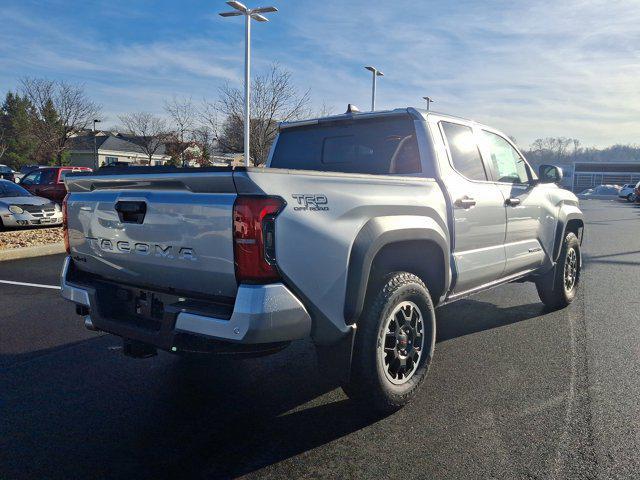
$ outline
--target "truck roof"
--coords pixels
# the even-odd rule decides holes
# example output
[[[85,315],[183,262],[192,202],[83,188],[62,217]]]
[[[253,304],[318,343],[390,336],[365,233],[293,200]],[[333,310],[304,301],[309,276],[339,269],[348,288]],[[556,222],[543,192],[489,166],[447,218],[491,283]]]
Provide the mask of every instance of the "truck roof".
[[[332,121],[363,119],[375,117],[390,116],[406,114],[425,117],[429,115],[435,115],[448,118],[462,120],[466,122],[478,123],[470,119],[459,116],[452,115],[422,108],[412,107],[411,106],[387,110],[346,113],[327,116],[287,122],[281,122],[279,126],[280,130],[296,127],[317,124],[321,122],[334,122]]]

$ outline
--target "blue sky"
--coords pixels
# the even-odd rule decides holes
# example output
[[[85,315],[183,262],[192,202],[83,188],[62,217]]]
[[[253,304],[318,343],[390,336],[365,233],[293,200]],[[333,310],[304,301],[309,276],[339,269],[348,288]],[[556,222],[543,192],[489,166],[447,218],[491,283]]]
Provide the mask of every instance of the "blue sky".
[[[348,1],[268,0],[264,2],[247,1],[247,6],[275,5],[280,9],[267,24],[253,24],[253,73],[264,71],[273,60],[290,70],[300,91],[309,88],[316,110],[325,102],[338,114],[351,102],[365,109],[370,101],[370,74],[362,66],[376,64],[385,74],[378,84],[378,109],[421,104],[423,94],[435,98],[433,109],[469,117],[500,128],[526,146],[538,136],[569,136],[581,139],[585,145],[603,146],[615,143],[640,143],[640,11],[637,1],[594,1],[572,0],[538,1]],[[243,26],[241,18],[223,19],[216,13],[227,9],[223,1],[109,0],[73,2],[66,0],[0,0],[0,90],[14,89],[20,77],[26,75],[60,79],[84,84],[91,97],[101,104],[109,124],[116,124],[118,114],[134,111],[162,112],[163,100],[176,96],[215,100],[218,87],[227,80],[241,85],[243,62]]]

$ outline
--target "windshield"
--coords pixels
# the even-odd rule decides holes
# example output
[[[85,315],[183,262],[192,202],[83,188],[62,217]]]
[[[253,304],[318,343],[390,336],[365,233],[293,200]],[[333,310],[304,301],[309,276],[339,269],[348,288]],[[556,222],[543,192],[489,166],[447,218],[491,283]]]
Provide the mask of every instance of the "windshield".
[[[414,125],[410,117],[406,116],[381,117],[351,121],[347,120],[286,129],[280,133],[270,166],[274,168],[280,168],[351,173],[380,174],[408,174],[421,172],[421,167]]]
[[[4,166],[0,166],[0,173],[10,173],[12,172],[11,168],[8,167],[3,165]]]
[[[27,190],[12,182],[8,181],[0,181],[0,198],[15,197],[27,197],[31,195]]]

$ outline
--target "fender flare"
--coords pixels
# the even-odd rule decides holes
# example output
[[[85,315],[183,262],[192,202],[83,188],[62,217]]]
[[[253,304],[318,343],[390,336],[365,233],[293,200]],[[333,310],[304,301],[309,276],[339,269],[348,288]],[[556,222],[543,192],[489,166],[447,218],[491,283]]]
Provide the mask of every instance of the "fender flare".
[[[557,262],[561,251],[563,241],[566,234],[566,228],[570,221],[575,220],[580,220],[584,229],[584,214],[576,207],[565,205],[560,207],[556,229],[553,253],[553,263]],[[582,236],[579,237],[580,243],[582,243]]]
[[[344,313],[346,325],[352,325],[357,321],[363,310],[372,264],[377,254],[385,246],[402,241],[425,240],[433,242],[439,247],[443,255],[443,262],[445,273],[444,286],[446,292],[450,284],[451,274],[449,256],[450,249],[448,236],[445,229],[433,218],[424,216],[392,216],[390,217],[376,217],[369,220],[359,231],[352,246],[349,258]]]

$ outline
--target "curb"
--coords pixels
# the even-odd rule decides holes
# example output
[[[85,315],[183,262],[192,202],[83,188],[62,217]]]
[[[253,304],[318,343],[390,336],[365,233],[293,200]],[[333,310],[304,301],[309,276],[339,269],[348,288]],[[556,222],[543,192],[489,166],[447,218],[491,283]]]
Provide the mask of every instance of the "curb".
[[[65,247],[64,242],[59,242],[59,243],[30,247],[17,248],[5,250],[0,250],[0,262],[6,261],[43,256],[64,253],[65,251]]]

